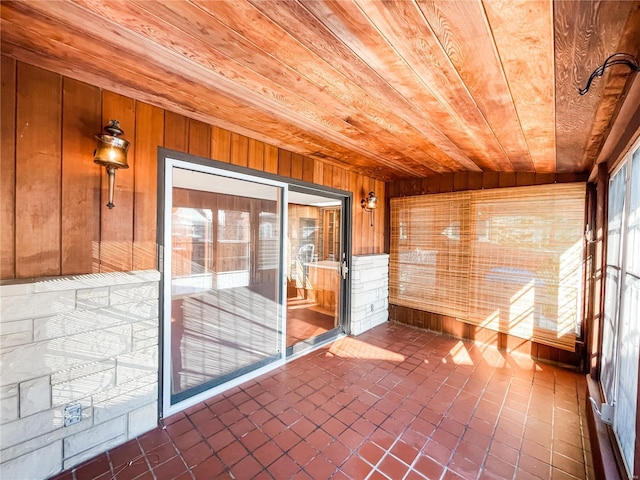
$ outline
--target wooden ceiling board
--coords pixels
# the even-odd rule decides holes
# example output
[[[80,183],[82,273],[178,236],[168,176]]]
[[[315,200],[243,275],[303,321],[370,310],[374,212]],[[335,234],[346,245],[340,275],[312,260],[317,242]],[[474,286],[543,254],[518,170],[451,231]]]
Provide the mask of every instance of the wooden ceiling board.
[[[209,85],[213,89],[217,88],[239,102],[247,103],[257,109],[288,121],[292,120],[306,131],[317,134],[390,169],[395,169],[400,176],[410,176],[415,173],[427,175],[433,172],[411,165],[411,160],[399,154],[401,162],[387,159],[394,151],[382,142],[375,149],[365,149],[361,147],[364,140],[361,132],[350,124],[327,114],[320,108],[326,101],[314,100],[307,89],[307,99],[296,97],[278,83],[258,74],[254,70],[243,68],[230,56],[225,55],[185,33],[181,28],[188,28],[195,19],[189,12],[189,4],[180,4],[181,9],[166,13],[174,18],[173,24],[169,24],[156,17],[157,13],[169,9],[168,5],[148,3],[150,10],[144,15],[130,2],[88,2],[77,0],[78,4],[125,27],[127,32],[133,32],[148,37],[159,52],[154,57],[161,59],[163,64],[170,65],[183,74],[193,72],[193,81]],[[212,37],[226,33],[231,36],[221,41],[230,45],[239,40],[209,19],[206,24],[215,33]],[[277,77],[277,69],[272,65],[272,73]],[[254,54],[255,64],[261,58]],[[372,152],[382,152],[375,156]],[[377,141],[368,137],[368,141]]]
[[[474,150],[468,147],[473,144],[460,139],[465,135],[432,94],[426,91],[421,81],[378,32],[373,24],[366,18],[355,4],[348,2],[329,2],[309,1],[303,5],[355,54],[356,61],[364,61],[372,70],[374,77],[371,81],[368,98],[375,96],[376,100],[411,124],[418,134],[428,138],[434,145],[466,170],[477,171],[494,167],[483,152],[481,156]],[[350,77],[355,82],[359,81],[359,75],[352,75],[349,60],[345,60],[344,64],[337,67],[344,69],[344,75]],[[437,125],[433,120],[434,117],[438,119]]]
[[[178,103],[147,93],[135,86],[131,87],[125,83],[127,74],[134,74],[120,67],[107,79],[101,69],[96,72],[86,65],[82,70],[63,67],[51,60],[50,56],[41,53],[45,44],[39,43],[37,53],[29,47],[18,46],[19,42],[11,43],[11,34],[5,34],[6,29],[3,33],[3,51],[11,56],[22,59],[27,63],[38,65],[75,79],[155,105],[163,106],[171,111],[205,122],[211,122],[212,114],[202,113],[209,108],[199,99],[197,87],[192,95],[185,90],[178,99]],[[354,153],[335,145],[336,150],[329,150],[329,145],[325,140],[321,143],[311,143],[313,137],[306,132],[300,131],[298,135],[288,138],[277,131],[276,136],[271,137],[264,134],[272,130],[266,127],[269,123],[269,119],[257,118],[255,111],[249,111],[247,117],[257,125],[265,126],[259,131],[239,128],[237,123],[230,123],[220,119],[224,117],[238,114],[238,110],[229,111],[219,104],[213,104],[212,108],[216,110],[216,123],[224,128],[232,129],[240,133],[273,145],[289,148],[293,144],[303,144],[309,150],[316,148],[316,156],[330,163],[368,175],[373,175],[379,178],[392,179],[397,178],[389,174],[388,170],[381,167],[372,167],[369,162],[363,164],[361,155],[353,158]],[[54,54],[59,54],[65,49],[59,44],[51,41],[50,50]],[[147,79],[147,87],[157,86],[163,92],[164,84]],[[12,26],[12,32],[19,30],[19,26]],[[2,28],[7,24],[3,19]],[[343,162],[345,158],[349,159],[348,163]]]
[[[513,102],[531,157],[536,172],[546,173],[555,171],[555,118],[554,97],[553,10],[551,1],[534,2],[527,0],[483,0],[483,5],[506,77]]]
[[[602,100],[603,88],[611,74],[611,70],[606,71],[603,78],[595,81],[586,95],[581,96],[576,92],[585,86],[592,71],[604,62],[607,57],[616,52],[628,15],[635,2],[595,0],[591,1],[563,1],[554,3],[556,110],[556,170],[561,173],[565,173],[590,170],[593,162],[585,161],[584,154],[591,136],[592,126],[595,121],[598,104]]]
[[[420,163],[435,172],[460,171],[466,168],[473,168],[465,157],[462,161],[467,161],[467,165],[462,165],[443,150],[435,146],[429,138],[419,133],[414,126],[395,113],[402,111],[383,106],[380,100],[387,97],[391,90],[389,85],[381,81],[379,77],[323,25],[314,18],[306,8],[296,2],[285,2],[278,0],[274,2],[263,1],[255,2],[255,7],[276,24],[290,33],[293,39],[316,55],[311,64],[322,76],[331,75],[334,69],[342,73],[338,82],[350,81],[347,77],[355,72],[359,81],[368,86],[366,90],[361,89],[347,102],[355,102],[347,121],[360,125],[365,117],[374,115],[368,119],[376,125],[368,132],[376,132],[375,136],[386,142],[404,144],[405,158],[397,158],[397,162],[404,162],[414,170],[414,176],[420,176]],[[340,94],[337,101],[344,101],[348,95]],[[325,59],[332,63],[333,67],[325,63]],[[376,141],[370,138],[369,142]],[[283,38],[282,42],[288,41]]]
[[[372,2],[356,0],[360,7],[394,49],[411,67],[425,86],[444,108],[448,115],[456,121],[459,129],[464,131],[474,140],[476,149],[487,153],[492,165],[492,170],[505,171],[513,171],[513,166],[463,82],[431,27],[426,21],[421,11],[414,2]]]
[[[488,131],[493,132],[498,142],[516,171],[534,171],[534,167],[515,108],[495,43],[490,30],[481,0],[460,2],[452,1],[419,0],[418,4],[422,13],[431,27],[474,102],[488,125]]]
[[[193,65],[184,61],[171,63],[171,68],[164,69],[161,64],[149,64],[145,62],[132,62],[130,58],[145,58],[145,54],[151,54],[154,59],[162,55],[162,51],[144,51],[136,45],[128,31],[108,30],[107,22],[102,21],[103,29],[108,33],[97,39],[90,36],[92,28],[85,12],[72,8],[40,12],[23,12],[18,8],[8,12],[3,3],[3,22],[15,18],[15,29],[3,28],[3,42],[10,42],[11,31],[29,27],[29,32],[18,35],[17,41],[33,38],[36,32],[51,32],[49,37],[37,40],[42,44],[26,45],[25,49],[46,50],[46,57],[68,55],[70,64],[84,63],[83,69],[66,70],[65,74],[82,81],[93,83],[120,93],[134,96],[144,101],[169,109],[177,105],[182,107],[174,110],[210,123],[212,118],[241,118],[253,129],[247,129],[246,135],[256,137],[255,132],[268,133],[272,131],[276,134],[264,140],[284,138],[284,146],[295,142],[306,144],[305,139],[314,139],[309,130],[296,129],[290,134],[281,130],[282,121],[275,117],[267,118],[238,97],[230,99],[218,92],[222,82],[214,82],[195,73],[187,76]],[[389,175],[390,168],[382,164],[371,166],[371,160],[354,154],[353,150],[335,145],[333,150],[327,140],[319,137],[320,141],[305,145],[307,150],[321,152],[323,159],[342,160],[341,166],[390,178],[398,177],[397,173]],[[149,98],[143,94],[144,99],[134,93],[147,90],[163,93],[160,97]],[[86,20],[72,29],[65,22],[73,22],[79,18]],[[93,78],[108,78],[107,83],[87,78],[91,71],[95,72]],[[86,54],[74,47],[80,44],[89,47]],[[59,43],[49,44],[55,36],[62,39]],[[47,8],[50,2],[37,2],[40,7]],[[122,55],[114,56],[113,51],[120,51]],[[105,65],[104,58],[110,58],[109,63]],[[205,115],[194,116],[196,111]],[[388,173],[383,174],[381,168]],[[39,20],[46,17],[47,21]],[[51,25],[54,20],[59,22]],[[184,112],[185,105],[189,108]],[[347,166],[343,163],[347,159]]]
[[[597,107],[590,137],[585,148],[582,160],[582,165],[591,165],[598,156],[608,136],[622,106],[621,98],[626,96],[632,84],[638,75],[633,73],[631,69],[626,66],[615,66],[608,69],[608,75],[602,89],[602,98]],[[631,10],[627,19],[626,27],[622,31],[622,35],[615,52],[623,52],[632,54],[636,59],[640,59],[640,4],[636,4]],[[624,98],[632,104],[640,105],[640,102],[633,101],[629,98]],[[594,81],[601,81],[601,78]]]
[[[608,141],[611,132],[622,139],[616,119],[637,118],[638,105],[630,105],[633,79],[625,67],[611,67],[583,98],[577,92],[606,57],[618,50],[640,55],[640,1],[498,0],[441,1],[431,0],[240,0],[122,1],[69,0],[0,2],[1,54],[106,89],[286,150],[382,180],[416,178],[465,172],[538,173],[575,173],[589,171],[605,152],[617,152]]]

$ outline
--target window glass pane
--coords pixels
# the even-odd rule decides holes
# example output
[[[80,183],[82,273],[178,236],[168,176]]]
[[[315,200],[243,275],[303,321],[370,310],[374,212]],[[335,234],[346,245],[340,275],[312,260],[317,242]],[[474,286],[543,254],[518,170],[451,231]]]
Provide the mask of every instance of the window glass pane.
[[[620,271],[620,243],[624,212],[626,165],[610,179],[608,196],[607,257],[605,293],[604,318],[600,374],[600,378],[606,401],[610,403],[614,401],[615,389],[615,366],[617,351],[618,325],[618,306]]]
[[[173,200],[171,220],[171,293],[170,320],[167,326],[170,337],[171,377],[169,382],[172,405],[281,358],[282,346],[281,316],[279,312],[281,221],[279,210],[281,188],[199,172],[173,168]]]
[[[625,242],[625,272],[619,330],[620,339],[619,346],[619,382],[616,401],[616,412],[614,426],[629,473],[633,472],[634,462],[634,452],[636,436],[636,420],[638,385],[638,371],[640,348],[640,328],[638,317],[640,310],[640,212],[640,149],[634,153],[631,168],[631,179],[629,187],[629,207],[627,211],[627,224]]]

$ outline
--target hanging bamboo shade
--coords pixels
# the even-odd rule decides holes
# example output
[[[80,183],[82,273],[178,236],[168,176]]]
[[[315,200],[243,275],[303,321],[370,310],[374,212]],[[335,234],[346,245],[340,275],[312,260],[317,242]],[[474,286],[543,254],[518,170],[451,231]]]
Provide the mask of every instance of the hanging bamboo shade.
[[[396,304],[458,318],[466,322],[526,339],[568,350],[574,350],[576,326],[580,316],[585,185],[581,183],[497,189],[391,199],[391,236],[390,301]]]

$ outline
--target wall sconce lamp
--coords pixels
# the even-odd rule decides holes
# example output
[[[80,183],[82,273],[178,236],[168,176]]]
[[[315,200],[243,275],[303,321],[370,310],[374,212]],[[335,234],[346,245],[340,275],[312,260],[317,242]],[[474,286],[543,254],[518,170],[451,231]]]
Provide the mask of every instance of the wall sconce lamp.
[[[365,212],[370,212],[370,226],[373,227],[374,225],[374,211],[377,207],[378,199],[373,191],[371,191],[366,198],[361,200],[361,205]]]
[[[103,128],[106,134],[99,134],[95,135],[97,142],[97,147],[94,154],[94,162],[106,168],[108,179],[108,192],[109,197],[106,206],[110,209],[114,208],[113,198],[115,183],[115,171],[120,168],[124,169],[128,168],[127,159],[127,153],[130,143],[129,141],[118,137],[124,134],[117,120],[110,120],[109,124]]]

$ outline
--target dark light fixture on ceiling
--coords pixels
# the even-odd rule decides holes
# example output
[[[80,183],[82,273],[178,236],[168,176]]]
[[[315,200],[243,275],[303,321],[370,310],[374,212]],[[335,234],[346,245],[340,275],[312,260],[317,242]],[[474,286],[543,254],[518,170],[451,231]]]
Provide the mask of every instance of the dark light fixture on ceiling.
[[[374,211],[377,207],[378,199],[373,191],[371,191],[366,198],[361,200],[361,205],[365,212],[370,212],[370,226],[373,227],[374,225]]]
[[[606,68],[616,65],[624,65],[630,68],[634,74],[640,70],[640,66],[637,59],[633,55],[626,53],[615,53],[607,58],[604,63],[595,69],[591,74],[584,89],[579,89],[579,94],[584,95],[588,92],[594,79],[597,77],[602,77]]]
[[[105,205],[110,209],[114,208],[113,198],[115,183],[115,171],[120,168],[124,169],[128,169],[127,158],[127,153],[130,142],[118,136],[125,135],[117,120],[110,120],[109,124],[103,128],[106,134],[98,134],[94,136],[98,140],[97,148],[94,154],[94,162],[106,168],[108,179],[108,203]]]

